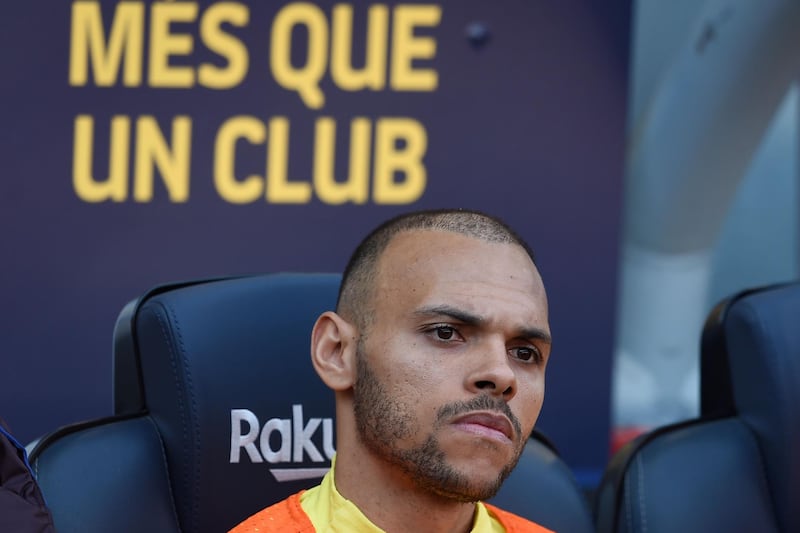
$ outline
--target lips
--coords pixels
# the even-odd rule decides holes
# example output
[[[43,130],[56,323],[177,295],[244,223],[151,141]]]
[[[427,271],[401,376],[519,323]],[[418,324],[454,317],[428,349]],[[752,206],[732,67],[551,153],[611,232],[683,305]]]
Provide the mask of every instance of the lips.
[[[463,430],[478,434],[496,438],[500,440],[509,440],[513,441],[514,431],[508,418],[501,414],[490,413],[486,412],[478,412],[476,413],[470,413],[459,417],[453,421],[453,425],[457,426]]]

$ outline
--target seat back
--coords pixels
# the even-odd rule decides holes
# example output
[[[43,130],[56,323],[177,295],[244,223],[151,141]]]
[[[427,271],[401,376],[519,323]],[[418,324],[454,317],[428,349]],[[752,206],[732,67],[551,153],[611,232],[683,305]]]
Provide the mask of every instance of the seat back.
[[[220,532],[226,530],[266,505],[313,484],[328,470],[333,449],[333,395],[315,375],[309,356],[310,331],[318,314],[335,306],[340,276],[332,274],[278,274],[164,285],[151,291],[124,309],[114,330],[114,417],[67,427],[41,440],[30,455],[59,532],[148,531]]]
[[[316,375],[309,357],[311,328],[318,314],[335,307],[340,276],[328,274],[276,274],[166,285],[155,289],[125,308],[116,323],[114,345],[114,418],[66,428],[43,440],[32,454],[60,532],[153,531],[223,532],[260,509],[318,481],[329,468],[334,449],[334,395]],[[541,441],[531,440],[515,476],[529,497],[537,486],[548,495],[513,504],[515,490],[500,494],[495,502],[536,520],[542,515],[554,525],[588,516],[578,488],[564,464]],[[554,512],[554,501],[567,502],[563,517]]]
[[[701,417],[697,419],[661,428],[636,440],[624,448],[614,457],[601,484],[596,504],[596,523],[599,532],[726,531],[792,532],[800,528],[800,417],[800,284],[794,283],[743,292],[722,302],[711,312],[705,326],[701,346]]]
[[[334,440],[333,428],[334,394],[317,378],[310,361],[310,333],[316,316],[335,306],[340,276],[329,274],[282,274],[211,281],[158,289],[139,302],[127,343],[131,349],[122,351],[114,363],[124,369],[121,358],[133,352],[138,358],[144,403],[163,440],[178,519],[184,531],[224,531],[268,504],[316,483],[330,466]],[[132,404],[124,398],[134,388],[115,390],[115,405]],[[116,338],[117,350],[125,345],[125,338]],[[120,336],[126,333],[124,326],[115,328]]]

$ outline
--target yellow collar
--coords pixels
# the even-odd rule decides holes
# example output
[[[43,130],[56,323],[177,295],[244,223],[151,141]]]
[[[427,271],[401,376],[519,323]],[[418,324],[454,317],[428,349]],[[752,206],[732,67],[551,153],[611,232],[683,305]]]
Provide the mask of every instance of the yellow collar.
[[[331,470],[327,473],[320,484],[308,490],[301,495],[300,502],[301,506],[308,516],[318,533],[351,533],[355,531],[362,533],[386,533],[373,524],[353,503],[342,496],[336,488],[334,480],[335,457],[333,458]],[[482,503],[478,502],[476,506],[475,519],[471,533],[501,533],[505,531],[501,524],[493,517]]]

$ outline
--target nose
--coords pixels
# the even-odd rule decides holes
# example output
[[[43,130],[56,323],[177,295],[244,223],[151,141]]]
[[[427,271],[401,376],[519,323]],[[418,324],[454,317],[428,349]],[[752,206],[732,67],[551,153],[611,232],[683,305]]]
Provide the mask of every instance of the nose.
[[[489,342],[477,349],[474,355],[474,362],[470,365],[471,369],[468,373],[466,386],[471,392],[489,394],[497,397],[501,397],[508,402],[517,392],[517,384],[516,375],[513,368],[504,342]]]

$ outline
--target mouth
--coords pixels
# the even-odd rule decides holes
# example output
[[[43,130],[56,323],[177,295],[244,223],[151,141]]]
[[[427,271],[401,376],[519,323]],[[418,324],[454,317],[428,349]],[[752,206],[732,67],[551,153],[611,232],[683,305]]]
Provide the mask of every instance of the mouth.
[[[463,431],[486,437],[504,442],[513,442],[514,438],[514,431],[510,422],[507,417],[501,414],[486,412],[473,412],[459,417],[452,422],[454,426]]]

